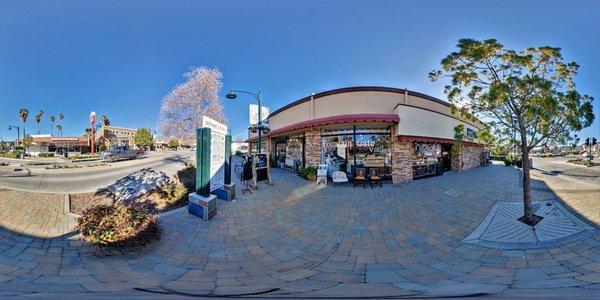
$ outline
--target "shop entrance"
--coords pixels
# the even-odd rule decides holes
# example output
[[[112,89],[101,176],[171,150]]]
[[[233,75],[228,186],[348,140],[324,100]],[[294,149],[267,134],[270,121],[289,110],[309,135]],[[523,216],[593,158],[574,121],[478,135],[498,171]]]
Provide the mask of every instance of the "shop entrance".
[[[451,170],[451,151],[452,145],[450,144],[442,144],[442,157],[443,169],[444,171],[448,171]]]

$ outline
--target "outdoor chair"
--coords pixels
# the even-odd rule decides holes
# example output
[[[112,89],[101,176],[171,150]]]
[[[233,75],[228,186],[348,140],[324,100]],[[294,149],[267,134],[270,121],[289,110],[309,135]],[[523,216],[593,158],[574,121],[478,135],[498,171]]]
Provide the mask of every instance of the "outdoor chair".
[[[366,189],[366,179],[367,181],[366,174],[366,169],[364,168],[357,168],[356,171],[356,175],[354,178],[354,187],[355,189],[356,185],[362,183],[364,189],[365,187]]]
[[[332,178],[333,186],[335,187],[336,184],[341,183],[348,183],[348,178],[346,174],[342,171],[336,171],[332,173]]]
[[[317,186],[320,182],[324,182],[327,186],[327,165],[323,164],[321,164],[318,166],[317,173],[317,181],[316,179]]]
[[[373,188],[373,185],[379,185],[381,188],[382,186],[382,179],[379,175],[378,170],[377,168],[370,168],[369,171],[369,179],[371,188]]]

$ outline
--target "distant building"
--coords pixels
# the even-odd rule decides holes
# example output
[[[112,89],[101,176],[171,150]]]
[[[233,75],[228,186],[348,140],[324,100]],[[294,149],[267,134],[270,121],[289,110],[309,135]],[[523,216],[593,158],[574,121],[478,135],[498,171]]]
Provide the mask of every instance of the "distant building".
[[[248,143],[247,143],[243,141],[233,141],[231,147],[231,151],[232,153],[236,153],[238,151],[242,153],[248,153],[248,148],[249,150]]]
[[[99,132],[97,140],[98,140],[98,143],[104,145],[108,149],[109,149],[115,146],[135,146],[134,136],[138,129],[133,129],[129,128],[114,126],[102,126]]]
[[[166,140],[162,138],[155,137],[153,141],[153,145],[155,150],[161,149],[161,150],[170,148],[168,146],[168,140]]]
[[[90,142],[88,138],[84,136],[57,137],[53,137],[49,134],[45,134],[41,135],[30,135],[33,139],[33,145],[27,148],[27,152],[29,155],[36,156],[40,153],[54,153],[58,155],[62,155],[66,153],[73,154],[82,154],[90,152]]]

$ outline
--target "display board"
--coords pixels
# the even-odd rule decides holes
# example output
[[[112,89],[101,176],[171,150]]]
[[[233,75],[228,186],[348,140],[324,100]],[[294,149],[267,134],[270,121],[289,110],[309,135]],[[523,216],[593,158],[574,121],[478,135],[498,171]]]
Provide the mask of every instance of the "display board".
[[[210,192],[223,187],[225,183],[225,146],[227,131],[227,126],[215,120],[205,116],[202,116],[202,128],[211,128],[210,161],[210,169],[209,173],[210,179]]]

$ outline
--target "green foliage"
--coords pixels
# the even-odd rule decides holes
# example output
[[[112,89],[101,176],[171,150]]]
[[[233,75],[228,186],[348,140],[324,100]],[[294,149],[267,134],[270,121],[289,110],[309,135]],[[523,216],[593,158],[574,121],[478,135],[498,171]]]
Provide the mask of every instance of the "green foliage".
[[[491,148],[495,146],[496,140],[494,136],[488,127],[484,127],[483,129],[479,130],[476,140],[478,142],[485,145],[487,148]]]
[[[180,143],[178,139],[174,138],[173,138],[169,140],[168,145],[169,147],[174,149],[179,147],[180,145]]]
[[[299,175],[303,178],[307,180],[310,174],[314,174],[316,177],[317,171],[317,169],[316,168],[312,166],[307,166],[309,167],[301,168],[299,171]]]
[[[457,43],[458,51],[453,52],[441,61],[442,70],[432,71],[429,76],[433,81],[443,76],[452,80],[445,90],[452,105],[489,121],[489,126],[493,128],[505,129],[523,136],[526,143],[523,147],[528,151],[539,145],[543,145],[551,141],[563,140],[572,131],[578,131],[592,123],[594,118],[591,102],[592,98],[577,91],[573,79],[579,67],[575,62],[564,62],[559,48],[547,47],[528,48],[521,51],[509,50],[494,39],[482,40],[462,39]]]
[[[148,128],[144,128],[142,127],[137,130],[134,136],[134,140],[136,145],[139,147],[150,147],[153,143],[153,139],[154,139],[153,135],[149,129]]]
[[[462,150],[462,143],[465,136],[465,128],[464,124],[459,124],[454,127],[454,142],[452,145],[451,151],[454,153],[460,153]]]
[[[101,124],[104,126],[110,126],[110,121],[107,115],[102,115],[101,118]]]
[[[22,123],[26,123],[26,122],[28,118],[29,112],[27,108],[21,108],[19,111],[19,119],[20,119]]]
[[[51,152],[42,152],[38,154],[38,157],[54,157],[55,153]]]
[[[464,124],[459,124],[454,127],[454,139],[457,141],[463,141],[463,140],[465,136],[465,128]]]
[[[33,145],[34,140],[32,136],[28,134],[26,135],[25,135],[21,141],[21,143],[23,146],[23,147],[27,148]]]
[[[9,146],[8,142],[4,141],[0,141],[0,153],[4,152],[8,152],[9,150]]]
[[[21,150],[15,150],[17,151],[4,152],[0,152],[0,157],[10,158],[14,159],[21,158],[24,152]]]
[[[150,241],[158,238],[158,227],[157,218],[144,211],[135,209],[124,205],[100,205],[89,209],[84,212],[79,220],[79,229],[86,241],[93,245],[104,246],[143,245]]]

